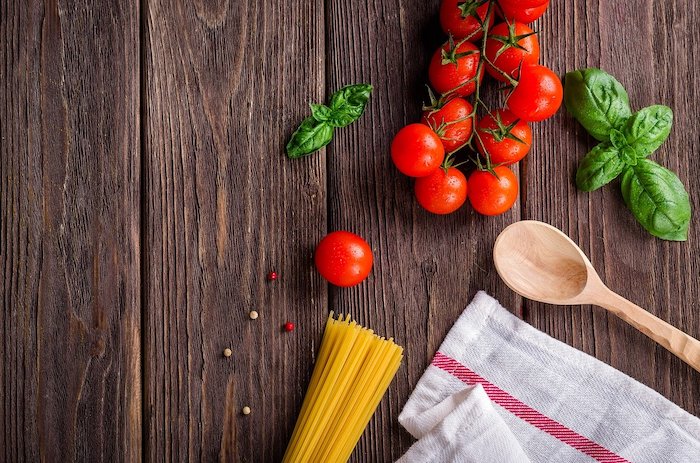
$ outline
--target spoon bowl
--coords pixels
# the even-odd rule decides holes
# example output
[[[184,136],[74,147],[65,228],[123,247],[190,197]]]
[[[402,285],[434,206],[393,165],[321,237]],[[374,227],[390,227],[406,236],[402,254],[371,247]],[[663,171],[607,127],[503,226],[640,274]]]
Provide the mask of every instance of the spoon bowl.
[[[573,241],[561,231],[551,225],[536,221],[522,221],[513,224],[504,229],[496,240],[493,252],[496,269],[506,284],[516,292],[530,299],[558,305],[577,304],[590,279],[597,277],[588,259]]]
[[[564,305],[594,304],[601,306],[622,319],[667,349],[700,372],[700,341],[683,332],[615,293],[605,286],[588,259],[576,244],[561,231],[545,223],[534,221],[520,221],[509,226],[501,232],[495,243],[493,253],[495,266],[500,276],[509,287],[526,298],[551,304]]]

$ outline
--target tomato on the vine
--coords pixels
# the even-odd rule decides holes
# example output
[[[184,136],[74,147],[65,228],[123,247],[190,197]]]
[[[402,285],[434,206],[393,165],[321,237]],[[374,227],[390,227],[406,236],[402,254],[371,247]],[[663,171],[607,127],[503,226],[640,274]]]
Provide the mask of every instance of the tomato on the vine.
[[[421,122],[430,127],[436,132],[442,141],[446,152],[451,152],[465,145],[471,136],[473,128],[472,114],[473,110],[473,106],[466,100],[462,98],[456,97],[444,103],[439,102],[437,107],[433,109],[428,109],[424,111]]]
[[[486,69],[489,74],[496,79],[502,81],[509,80],[505,75],[513,77],[521,65],[537,63],[540,51],[538,39],[535,32],[525,24],[518,22],[505,22],[496,25],[490,31],[485,43]]]
[[[406,126],[399,131],[392,141],[391,152],[392,159],[397,168],[405,175],[413,177],[422,177],[430,174],[442,164],[445,156],[445,151],[439,136],[430,128],[423,124],[414,123]]]
[[[490,2],[482,0],[443,0],[440,9],[440,21],[443,31],[457,39],[462,39],[466,38],[471,41],[477,41],[483,37],[482,23],[485,21]],[[492,13],[490,20],[490,25],[493,24],[494,16]]]
[[[527,8],[532,8],[540,6],[549,0],[499,0],[499,4],[502,6],[514,7]]]
[[[434,53],[429,66],[429,80],[434,89],[443,94],[450,93],[457,96],[467,96],[473,93],[476,87],[476,77],[480,55],[478,48],[472,42],[462,41],[455,44],[451,39]],[[483,69],[478,79],[483,79]]]
[[[527,123],[519,119],[512,113],[505,109],[500,109],[483,117],[478,123],[476,129],[479,135],[476,142],[478,151],[484,156],[489,155],[492,163],[497,164],[512,164],[521,160],[529,152],[532,141],[532,132]]]
[[[498,166],[493,169],[494,173],[482,170],[477,170],[472,173],[468,180],[469,188],[468,197],[473,208],[481,214],[490,216],[502,214],[511,208],[517,199],[518,191],[518,183],[514,173],[508,167],[502,166]]]
[[[563,90],[561,81],[553,71],[543,66],[535,64],[529,64],[521,68],[517,84],[507,98],[506,105],[516,116],[526,121],[541,121],[554,115],[561,105],[563,97]]]
[[[543,4],[533,7],[523,7],[519,4],[511,4],[502,2],[500,3],[502,15],[507,21],[516,21],[527,24],[532,22],[541,17],[549,7],[550,0],[546,0]]]
[[[321,240],[316,249],[314,260],[319,273],[327,280],[336,286],[347,287],[356,285],[363,281],[370,273],[373,261],[372,251],[367,242],[358,235],[345,231],[336,231],[329,234]]]
[[[463,205],[467,197],[467,181],[463,173],[454,167],[450,167],[446,170],[441,167],[428,176],[419,178],[416,180],[414,189],[416,197],[420,205],[427,210],[435,214],[448,214],[454,212]]]

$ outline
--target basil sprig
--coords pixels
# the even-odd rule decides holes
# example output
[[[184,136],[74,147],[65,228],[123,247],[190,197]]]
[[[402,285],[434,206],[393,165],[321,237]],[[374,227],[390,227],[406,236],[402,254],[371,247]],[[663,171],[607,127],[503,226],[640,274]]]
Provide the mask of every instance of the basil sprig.
[[[576,184],[582,191],[593,191],[610,182],[622,174],[622,193],[626,204],[640,224],[652,235],[666,240],[686,241],[691,217],[691,208],[688,194],[678,177],[673,172],[646,158],[655,152],[669,136],[673,120],[672,110],[668,106],[652,105],[632,114],[627,93],[622,85],[612,76],[599,69],[591,68],[569,72],[565,77],[564,99],[568,112],[573,115],[592,136],[601,142],[582,159],[576,174]]]
[[[292,135],[286,146],[287,155],[291,158],[298,158],[312,153],[327,145],[332,139],[335,128],[342,128],[357,120],[363,113],[373,87],[368,84],[357,84],[343,87],[332,95],[328,106],[321,104],[311,104],[311,116],[306,118],[299,127]]]

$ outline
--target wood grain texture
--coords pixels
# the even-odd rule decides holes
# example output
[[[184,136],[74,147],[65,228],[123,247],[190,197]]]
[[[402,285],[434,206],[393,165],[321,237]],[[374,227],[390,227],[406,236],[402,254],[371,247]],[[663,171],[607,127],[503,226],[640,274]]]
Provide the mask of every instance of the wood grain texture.
[[[595,143],[576,122],[562,110],[553,120],[541,125],[542,134],[528,159],[524,172],[528,187],[522,218],[543,220],[564,230],[588,255],[604,281],[610,288],[694,337],[700,337],[700,317],[695,306],[699,296],[700,266],[697,255],[700,251],[698,210],[700,190],[697,174],[700,170],[700,161],[696,155],[700,147],[696,124],[696,107],[700,94],[698,90],[700,69],[693,57],[700,53],[700,41],[694,31],[700,23],[700,6],[696,2],[636,0],[624,4],[600,0],[596,2],[553,2],[549,12],[539,22],[542,59],[561,75],[575,68],[598,66],[616,76],[628,90],[633,111],[651,104],[666,104],[674,110],[674,126],[669,139],[651,158],[678,173],[689,192],[695,213],[687,243],[664,242],[647,234],[624,206],[618,181],[592,193],[577,192],[573,180],[578,161]],[[582,307],[567,309],[526,302],[526,317],[534,326],[608,363],[653,388],[695,415],[700,414],[700,380],[697,372],[622,321],[598,308]]]
[[[412,180],[400,174],[393,165],[389,155],[391,139],[401,127],[420,118],[421,102],[427,100],[425,88],[429,58],[446,37],[442,34],[437,17],[439,2],[381,1],[329,2],[327,12],[327,89],[331,91],[349,83],[365,82],[373,84],[375,89],[366,113],[355,125],[338,132],[328,151],[329,230],[345,229],[359,234],[369,241],[374,253],[374,271],[365,283],[350,289],[332,288],[330,294],[331,308],[350,312],[361,322],[381,333],[392,336],[406,349],[404,363],[355,451],[352,461],[375,462],[395,461],[414,440],[398,425],[397,417],[412,390],[451,326],[476,292],[482,288],[519,313],[520,300],[500,282],[493,266],[491,256],[493,242],[501,229],[519,218],[519,203],[505,215],[495,218],[480,217],[468,206],[449,216],[437,216],[424,211],[415,200]]]
[[[145,98],[147,109],[145,125],[146,257],[145,429],[147,461],[280,461],[293,427],[311,371],[327,309],[327,292],[311,263],[311,252],[326,230],[325,162],[323,154],[292,162],[285,157],[283,147],[296,125],[309,111],[306,103],[323,98],[324,82],[323,3],[319,1],[271,2],[204,1],[180,2],[149,0],[145,24]],[[285,320],[295,321],[298,327],[293,333],[282,333]],[[279,280],[269,283],[265,278],[271,269],[279,273]],[[254,308],[261,316],[251,321],[247,313]],[[246,417],[239,413],[246,404],[253,412]],[[221,354],[227,346],[234,352],[229,359]]]
[[[2,2],[0,14],[0,82],[2,86],[0,126],[2,160],[0,166],[0,262],[2,266],[0,330],[3,334],[0,361],[0,461],[137,461],[141,455],[140,273],[139,225],[140,184],[139,139],[138,3],[133,1],[75,2]]]

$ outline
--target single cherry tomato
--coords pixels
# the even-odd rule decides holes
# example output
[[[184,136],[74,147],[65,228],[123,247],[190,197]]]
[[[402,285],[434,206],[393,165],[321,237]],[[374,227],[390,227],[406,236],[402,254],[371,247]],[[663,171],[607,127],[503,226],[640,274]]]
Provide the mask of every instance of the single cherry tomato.
[[[468,101],[462,98],[457,97],[448,101],[437,108],[424,111],[421,122],[430,127],[437,133],[441,140],[446,152],[452,152],[464,146],[468,141],[472,133],[473,127],[472,117],[473,107]]]
[[[434,53],[429,66],[429,80],[434,89],[443,94],[450,92],[457,96],[467,96],[473,93],[476,87],[476,77],[480,55],[477,47],[470,42],[466,41],[456,44],[450,40]],[[483,69],[478,79],[483,79]]]
[[[534,7],[524,8],[517,4],[501,3],[502,16],[508,21],[512,22],[515,21],[527,24],[532,22],[541,17],[549,7],[550,0],[546,0],[543,4]]]
[[[485,44],[486,66],[487,72],[496,79],[504,82],[509,80],[503,75],[514,76],[521,65],[534,64],[538,62],[540,49],[536,33],[525,24],[517,22],[508,23],[504,22],[496,25],[489,33]]]
[[[367,242],[357,235],[346,231],[336,231],[329,234],[321,240],[316,249],[315,256],[315,264],[320,274],[331,283],[337,286],[347,287],[356,285],[365,280],[371,271],[373,260],[372,252]]]
[[[422,177],[430,174],[442,164],[445,156],[445,151],[439,136],[431,129],[423,124],[414,123],[406,126],[399,131],[392,141],[391,150],[392,159],[399,171],[408,176],[415,177]]]
[[[496,175],[490,172],[481,170],[477,170],[472,173],[468,180],[469,188],[468,197],[472,206],[478,213],[491,216],[502,214],[511,208],[517,199],[518,193],[518,183],[515,175],[508,167],[502,166],[498,166],[493,169]]]
[[[443,168],[438,169],[430,175],[416,180],[415,185],[415,194],[419,204],[428,211],[437,214],[448,214],[454,212],[463,205],[467,197],[467,181],[463,173],[454,167],[449,167],[446,172]]]
[[[499,0],[499,4],[502,6],[507,5],[508,7],[531,8],[535,7],[540,6],[549,0]]]
[[[485,156],[488,151],[492,164],[511,164],[519,161],[530,151],[532,140],[532,132],[527,123],[519,119],[507,109],[500,109],[487,115],[478,122],[476,129],[479,135],[476,142],[478,151]]]
[[[561,80],[552,70],[540,65],[530,64],[522,67],[517,84],[506,100],[506,105],[516,116],[525,121],[541,121],[554,115],[562,103],[563,91]]]
[[[483,2],[483,0],[443,0],[440,9],[440,22],[443,30],[446,34],[451,35],[456,39],[467,39],[473,42],[480,40],[483,36],[482,24],[485,20],[489,6],[489,2]],[[489,26],[493,24],[494,19],[494,15],[491,15]]]

